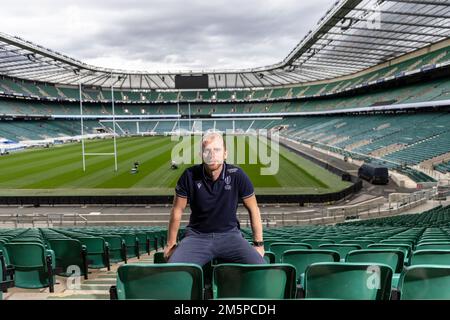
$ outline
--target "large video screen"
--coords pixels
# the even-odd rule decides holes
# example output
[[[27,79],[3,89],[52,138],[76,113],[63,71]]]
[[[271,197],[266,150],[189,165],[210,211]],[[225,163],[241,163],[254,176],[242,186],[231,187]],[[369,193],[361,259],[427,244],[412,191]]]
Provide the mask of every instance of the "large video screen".
[[[175,85],[176,89],[208,89],[209,87],[208,76],[207,74],[202,74],[200,75],[176,75],[175,78]]]

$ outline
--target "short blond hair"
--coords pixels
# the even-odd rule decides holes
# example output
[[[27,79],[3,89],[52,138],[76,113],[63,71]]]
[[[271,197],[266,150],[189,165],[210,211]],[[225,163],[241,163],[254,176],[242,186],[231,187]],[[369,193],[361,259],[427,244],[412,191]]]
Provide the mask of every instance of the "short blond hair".
[[[201,144],[202,150],[206,144],[207,143],[215,139],[219,139],[221,140],[223,144],[224,150],[226,150],[226,146],[224,138],[222,134],[216,131],[208,131],[203,135]]]

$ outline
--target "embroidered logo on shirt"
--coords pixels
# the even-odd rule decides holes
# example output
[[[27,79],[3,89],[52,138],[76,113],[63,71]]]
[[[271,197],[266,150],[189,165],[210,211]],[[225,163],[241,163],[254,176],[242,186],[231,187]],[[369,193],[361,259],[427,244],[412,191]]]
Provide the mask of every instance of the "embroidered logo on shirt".
[[[225,180],[225,184],[226,184],[224,188],[226,190],[231,190],[231,188],[232,188],[230,184],[231,182],[231,178],[232,177],[228,176],[223,180]]]
[[[202,185],[201,182],[198,182],[197,185],[198,189],[200,189]]]
[[[238,171],[238,168],[231,168],[227,170],[229,174],[230,173],[234,173]]]

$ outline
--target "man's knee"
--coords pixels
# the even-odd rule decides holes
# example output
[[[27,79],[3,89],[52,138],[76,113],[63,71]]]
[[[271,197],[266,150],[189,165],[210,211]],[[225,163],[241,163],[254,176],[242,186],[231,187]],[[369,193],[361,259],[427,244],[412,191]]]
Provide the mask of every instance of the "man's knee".
[[[192,239],[187,240],[189,241],[185,241],[180,244],[169,259],[168,263],[194,263],[202,266],[209,262],[213,258],[208,247],[207,247],[202,243],[198,243]]]
[[[252,264],[265,264],[266,262],[264,259],[257,250],[250,246],[244,259],[246,261],[243,263]]]
[[[236,237],[238,238],[233,239],[235,244],[232,248],[232,250],[225,250],[229,252],[229,257],[225,257],[230,259],[237,263],[252,264],[264,264],[265,262],[264,258],[255,250],[255,248],[250,245],[245,239],[241,237]]]

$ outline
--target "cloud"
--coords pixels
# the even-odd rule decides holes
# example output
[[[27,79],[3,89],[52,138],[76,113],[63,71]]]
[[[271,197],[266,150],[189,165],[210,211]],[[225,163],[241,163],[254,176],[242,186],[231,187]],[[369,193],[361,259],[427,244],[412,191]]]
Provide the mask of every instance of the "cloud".
[[[307,1],[285,0],[227,0],[204,1],[160,0],[143,1],[133,0],[91,0],[63,1],[49,0],[33,1],[18,0],[2,4],[0,13],[1,31],[18,36],[96,66],[114,68],[153,71],[199,70],[204,69],[237,69],[263,66],[279,62],[287,55],[309,30],[314,29],[317,22],[333,4],[334,0],[317,0]]]

